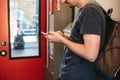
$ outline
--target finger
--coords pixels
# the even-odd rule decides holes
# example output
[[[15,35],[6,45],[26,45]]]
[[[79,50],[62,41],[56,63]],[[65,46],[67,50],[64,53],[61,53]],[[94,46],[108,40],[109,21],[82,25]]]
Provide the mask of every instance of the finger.
[[[57,31],[55,32],[59,35],[64,36],[64,35],[61,31]]]
[[[49,31],[48,34],[53,35],[56,33],[53,31]]]

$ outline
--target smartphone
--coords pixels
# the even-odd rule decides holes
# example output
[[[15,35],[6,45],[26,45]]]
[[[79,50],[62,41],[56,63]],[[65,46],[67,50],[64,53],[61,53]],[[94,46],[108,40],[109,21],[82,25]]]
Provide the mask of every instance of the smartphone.
[[[42,31],[41,32],[42,34],[46,36],[48,35],[48,34]]]

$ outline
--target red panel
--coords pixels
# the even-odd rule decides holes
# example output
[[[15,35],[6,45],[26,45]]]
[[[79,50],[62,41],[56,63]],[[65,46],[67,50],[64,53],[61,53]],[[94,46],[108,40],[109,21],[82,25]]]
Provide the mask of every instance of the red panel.
[[[1,50],[5,50],[7,51],[7,55],[3,57],[0,56],[0,80],[44,80],[44,69],[46,57],[46,48],[45,39],[42,35],[41,38],[41,42],[42,40],[41,44],[42,48],[41,46],[41,57],[39,58],[24,59],[10,60],[9,59],[9,41],[8,24],[8,3],[7,1],[9,0],[0,0],[0,52]],[[41,13],[41,30],[45,31],[46,29],[46,0],[41,0],[41,10],[42,8],[40,15]],[[4,41],[7,43],[7,46],[3,47],[1,46],[1,42]]]

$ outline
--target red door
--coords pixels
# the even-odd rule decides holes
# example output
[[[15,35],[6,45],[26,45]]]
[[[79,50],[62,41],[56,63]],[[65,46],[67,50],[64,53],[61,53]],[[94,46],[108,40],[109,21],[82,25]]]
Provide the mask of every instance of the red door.
[[[11,60],[10,57],[9,42],[9,38],[8,21],[8,0],[0,0],[0,51],[4,50],[8,53],[7,54],[6,56],[0,56],[0,80],[44,80],[44,72],[45,60],[46,48],[45,44],[45,40],[41,35],[41,39],[40,40],[42,41],[40,45],[41,46],[41,52],[40,50],[41,57],[36,58],[18,59]],[[45,31],[46,23],[46,0],[41,0],[41,4],[40,9],[41,7],[40,15],[43,15],[40,18],[41,23],[40,21],[41,30]],[[2,42],[6,42],[6,46],[2,46]]]

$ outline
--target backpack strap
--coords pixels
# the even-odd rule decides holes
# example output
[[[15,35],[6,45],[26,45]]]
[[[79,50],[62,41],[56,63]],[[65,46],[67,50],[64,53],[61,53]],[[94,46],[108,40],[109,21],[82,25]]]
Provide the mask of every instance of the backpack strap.
[[[115,22],[110,16],[100,4],[94,1],[92,1],[85,5],[87,7],[91,7],[95,9],[97,12],[98,10],[98,13],[102,16],[103,20],[106,20],[104,21],[105,23],[104,27],[105,25],[106,27],[105,34],[106,32],[105,36],[106,34],[105,38],[106,37],[105,41],[105,45],[104,46],[108,43],[109,37],[110,39],[111,33],[110,35],[111,31],[109,34],[109,30],[110,31],[114,29],[112,28],[106,28],[110,26],[107,26],[109,24],[114,25],[115,24],[116,20]],[[102,12],[100,10],[101,7]],[[104,15],[102,14],[103,11]],[[98,8],[98,6],[99,6],[99,7]],[[111,22],[112,22],[112,23],[111,24]],[[114,21],[114,24],[113,23]],[[110,29],[111,29],[111,30],[110,30]]]
[[[97,9],[97,7],[95,6],[99,6],[103,11],[103,12],[108,19],[112,19],[111,18],[109,15],[109,13],[107,13],[103,7],[98,3],[94,1],[91,1],[87,4],[85,5],[90,5],[88,6],[95,8],[93,9]],[[98,11],[99,10],[97,10],[97,11]],[[100,14],[101,14],[101,13],[100,12]]]

